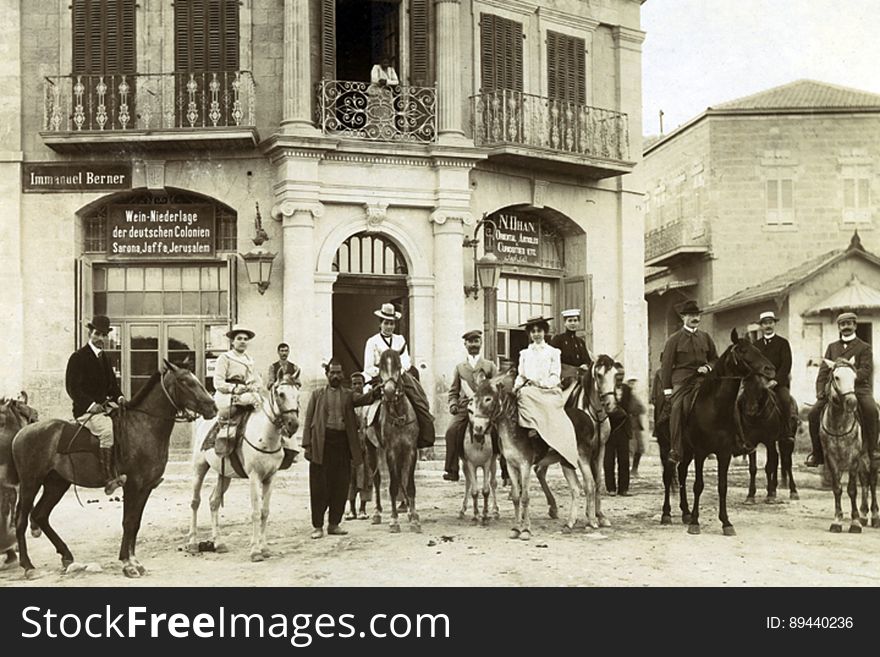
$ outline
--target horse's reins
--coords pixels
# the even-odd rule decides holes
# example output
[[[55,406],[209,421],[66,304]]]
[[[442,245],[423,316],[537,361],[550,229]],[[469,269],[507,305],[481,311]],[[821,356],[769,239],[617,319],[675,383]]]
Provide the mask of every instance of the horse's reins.
[[[826,432],[830,437],[840,438],[850,434],[859,422],[858,413],[853,413],[853,421],[849,428],[839,433],[831,431],[824,423],[825,413],[823,413],[820,422],[820,428]],[[842,405],[844,399],[849,396],[856,396],[855,390],[844,393],[839,387],[833,376],[833,368],[830,379],[831,386],[835,393],[835,397],[830,400],[833,405]]]
[[[386,411],[389,415],[392,424],[396,426],[405,426],[416,421],[416,417],[406,422],[406,412],[398,416],[394,415],[390,412],[390,407]],[[400,385],[399,379],[393,378],[390,380],[394,382],[394,393],[392,401],[396,405],[401,397],[405,395],[405,393]]]
[[[291,413],[299,413],[299,408],[283,410],[276,403],[274,389],[268,401],[269,410],[268,414],[265,409],[265,402],[261,407],[263,411],[267,416],[274,427],[280,430],[283,423],[285,415]],[[280,443],[278,448],[273,450],[265,450],[253,444],[247,437],[246,432],[242,432],[242,438],[247,444],[256,451],[265,454],[275,454],[283,449],[283,441]]]

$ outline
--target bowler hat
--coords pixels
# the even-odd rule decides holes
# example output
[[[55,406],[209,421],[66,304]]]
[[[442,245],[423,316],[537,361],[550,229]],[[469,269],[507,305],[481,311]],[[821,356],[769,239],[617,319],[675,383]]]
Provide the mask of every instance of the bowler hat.
[[[470,330],[462,335],[462,339],[466,341],[471,339],[482,338],[482,330]]]
[[[109,333],[112,329],[109,318],[104,315],[95,315],[90,323],[88,321],[86,325],[89,330],[97,331],[105,334]]]
[[[852,312],[844,312],[839,314],[836,321],[839,323],[842,321],[848,320],[857,321],[857,315]]]
[[[249,340],[255,337],[255,332],[252,330],[240,324],[235,324],[230,330],[226,332],[225,336],[231,340],[234,339],[236,335],[242,333],[247,335]]]
[[[676,308],[676,310],[679,315],[684,315],[688,314],[695,315],[703,313],[697,304],[694,300],[688,300],[679,304]]]
[[[553,320],[542,315],[537,316],[529,318],[526,322],[520,325],[527,330],[532,326],[540,324],[545,324],[549,326],[549,323]]]
[[[392,303],[383,303],[379,310],[374,311],[374,315],[382,319],[395,321],[400,320],[402,316],[400,312],[395,309]]]

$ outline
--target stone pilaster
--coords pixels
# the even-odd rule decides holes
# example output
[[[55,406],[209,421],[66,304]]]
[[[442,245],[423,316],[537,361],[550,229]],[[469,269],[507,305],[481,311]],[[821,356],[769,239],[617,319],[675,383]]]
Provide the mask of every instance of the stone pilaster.
[[[436,72],[437,86],[438,136],[441,143],[456,143],[467,142],[462,126],[462,94],[460,61],[461,55],[461,0],[434,0],[436,33]]]
[[[282,132],[286,134],[314,135],[319,133],[313,125],[311,107],[314,94],[311,82],[311,64],[309,18],[309,0],[284,0],[283,65],[283,107]]]

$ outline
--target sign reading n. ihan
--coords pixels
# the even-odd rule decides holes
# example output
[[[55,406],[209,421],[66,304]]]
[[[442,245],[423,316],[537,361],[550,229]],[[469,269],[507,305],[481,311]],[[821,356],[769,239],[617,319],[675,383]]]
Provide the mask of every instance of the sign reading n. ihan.
[[[144,258],[192,257],[212,257],[215,250],[215,208],[208,204],[191,204],[168,206],[119,204],[109,206],[107,228],[107,255],[111,257]]]
[[[22,189],[24,193],[41,193],[130,190],[132,186],[132,163],[62,162],[64,163],[24,162],[22,168]]]
[[[499,212],[492,217],[495,227],[494,232],[491,233],[491,242],[499,259],[506,262],[518,262],[535,264],[540,262],[539,248],[541,239],[539,221],[535,218],[525,215],[516,214],[509,212]]]

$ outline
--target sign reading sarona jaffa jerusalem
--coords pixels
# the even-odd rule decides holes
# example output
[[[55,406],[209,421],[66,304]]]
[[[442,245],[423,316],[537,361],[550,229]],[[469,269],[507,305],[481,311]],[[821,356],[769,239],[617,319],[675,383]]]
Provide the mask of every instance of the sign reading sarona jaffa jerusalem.
[[[121,255],[133,257],[212,255],[214,251],[214,232],[215,217],[214,208],[208,204],[187,204],[169,208],[146,205],[129,205],[119,204],[111,206],[107,228],[109,255]]]

